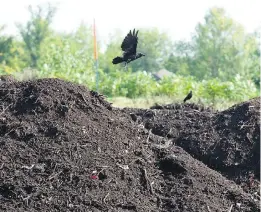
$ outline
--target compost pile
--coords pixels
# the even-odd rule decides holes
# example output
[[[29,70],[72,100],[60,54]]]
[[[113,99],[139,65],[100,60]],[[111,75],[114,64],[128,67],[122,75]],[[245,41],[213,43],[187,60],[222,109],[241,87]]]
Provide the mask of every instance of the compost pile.
[[[259,98],[246,102],[219,113],[193,104],[160,106],[148,110],[127,108],[123,109],[116,108],[106,101],[103,96],[82,86],[56,79],[42,79],[22,82],[8,81],[0,83],[0,211],[7,211],[196,211],[260,211],[258,197],[260,153],[259,148]]]
[[[193,104],[186,104],[156,105],[147,110],[143,109],[135,109],[125,108],[124,111],[130,115],[134,121],[141,123],[154,134],[164,137],[169,138],[174,145],[181,147],[193,157],[201,161],[209,167],[221,173],[229,179],[234,181],[242,187],[246,191],[255,195],[259,192],[260,164],[260,98],[255,98],[234,106],[224,111],[220,112],[215,111],[209,108]]]

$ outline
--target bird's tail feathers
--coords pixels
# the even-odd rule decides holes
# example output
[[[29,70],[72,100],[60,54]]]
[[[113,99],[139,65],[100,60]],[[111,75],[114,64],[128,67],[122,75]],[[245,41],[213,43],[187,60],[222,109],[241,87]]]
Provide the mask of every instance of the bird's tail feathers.
[[[123,58],[118,56],[119,57],[115,57],[112,62],[113,64],[117,64],[123,62]]]

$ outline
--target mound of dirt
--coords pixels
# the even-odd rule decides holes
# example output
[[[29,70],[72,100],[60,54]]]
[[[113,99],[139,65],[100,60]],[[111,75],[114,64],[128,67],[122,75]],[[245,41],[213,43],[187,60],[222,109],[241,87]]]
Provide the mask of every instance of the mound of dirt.
[[[220,172],[225,176],[239,184],[252,193],[259,191],[260,165],[260,98],[256,98],[251,100],[234,106],[225,111],[219,112],[193,104],[177,104],[161,106],[157,105],[148,110],[140,109],[131,109],[125,108],[124,111],[130,114],[133,120],[144,124],[144,126],[154,134],[172,139],[174,144],[181,147],[195,158],[201,161],[209,167]]]
[[[213,154],[209,161],[217,166],[217,169],[223,172],[229,170],[227,175],[234,176],[239,176],[239,179],[235,178],[236,182],[245,181],[249,179],[253,174],[258,180],[260,177],[260,98],[256,98],[251,100],[234,106],[224,111],[219,113],[213,117],[213,125],[217,133],[219,138],[219,143],[217,140],[215,147],[210,154]],[[240,177],[248,175],[247,179],[240,179]]]
[[[101,95],[84,87],[57,79],[43,79],[35,81],[4,83],[0,85],[0,98],[1,102],[0,123],[0,207],[2,211],[165,211],[227,211],[232,208],[232,211],[259,211],[259,204],[239,186],[194,158],[181,148],[173,145],[171,139],[158,136],[147,130],[140,124],[133,122],[129,115],[116,108],[112,107],[110,103],[106,102]],[[133,119],[142,119],[138,115],[132,114]],[[156,116],[146,112],[146,116]],[[191,123],[196,132],[197,126]],[[206,121],[210,115],[206,113]]]

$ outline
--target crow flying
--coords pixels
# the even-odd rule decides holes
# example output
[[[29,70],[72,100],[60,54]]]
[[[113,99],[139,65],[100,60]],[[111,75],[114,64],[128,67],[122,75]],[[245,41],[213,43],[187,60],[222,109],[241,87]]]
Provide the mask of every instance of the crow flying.
[[[138,33],[138,29],[135,33],[135,28],[132,33],[130,29],[130,31],[124,39],[121,45],[121,50],[122,48],[123,53],[122,57],[116,56],[112,61],[113,64],[116,64],[124,62],[126,67],[128,63],[141,57],[146,55],[140,53],[136,53],[137,46],[138,42],[138,36],[137,38]]]
[[[188,95],[187,95],[183,101],[184,101],[184,103],[188,100],[192,98],[192,91],[190,91]]]

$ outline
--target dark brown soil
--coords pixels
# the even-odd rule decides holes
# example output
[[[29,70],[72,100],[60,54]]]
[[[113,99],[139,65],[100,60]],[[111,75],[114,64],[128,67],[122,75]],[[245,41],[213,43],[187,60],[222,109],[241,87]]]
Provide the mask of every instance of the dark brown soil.
[[[145,110],[137,109],[120,109],[112,107],[102,96],[84,87],[57,79],[44,79],[35,81],[2,83],[0,89],[0,211],[7,211],[192,211],[259,211],[258,197],[234,182],[236,173],[240,182],[245,180],[249,171],[253,172],[256,181],[259,177],[259,131],[255,128],[259,127],[259,116],[258,112],[259,101],[253,100],[220,113],[214,112],[191,104],[181,105],[177,108]],[[244,121],[238,129],[237,125],[240,120]],[[237,154],[235,146],[241,150]],[[254,107],[244,106],[246,104]]]
[[[259,191],[260,165],[260,98],[255,98],[232,107],[224,111],[220,112],[194,104],[180,104],[166,105],[162,106],[158,105],[154,106],[150,109],[134,109],[126,108],[122,111],[129,113],[133,120],[142,124],[154,134],[171,139],[173,144],[181,147],[193,157],[201,161],[209,167],[221,173],[229,179],[234,181],[243,187],[245,191],[254,194]]]

